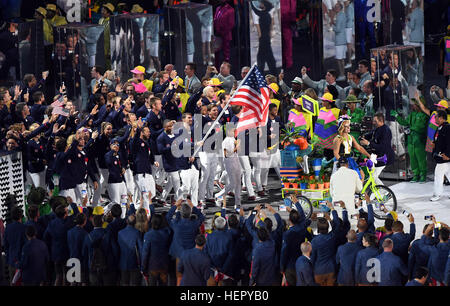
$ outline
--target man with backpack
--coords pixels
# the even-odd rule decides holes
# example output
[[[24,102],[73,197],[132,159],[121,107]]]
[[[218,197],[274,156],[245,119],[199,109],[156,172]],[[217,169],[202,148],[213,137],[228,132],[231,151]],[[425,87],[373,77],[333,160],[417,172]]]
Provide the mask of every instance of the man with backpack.
[[[106,244],[103,238],[104,238],[106,231],[102,226],[103,222],[103,214],[95,214],[94,210],[94,216],[93,220],[94,228],[92,232],[87,235],[84,242],[83,253],[83,257],[87,258],[89,270],[89,282],[91,286],[100,286],[104,284],[103,279],[103,275],[107,268],[106,253]]]

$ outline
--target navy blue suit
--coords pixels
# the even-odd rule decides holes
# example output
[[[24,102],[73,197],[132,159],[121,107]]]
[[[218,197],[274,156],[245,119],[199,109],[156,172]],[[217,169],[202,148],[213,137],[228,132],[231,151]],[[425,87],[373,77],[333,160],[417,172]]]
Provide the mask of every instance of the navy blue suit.
[[[33,104],[30,109],[30,114],[36,122],[42,123],[44,119],[44,115],[47,108],[47,105]]]
[[[422,286],[424,285],[414,279],[410,280],[412,281],[407,282],[405,286]]]
[[[142,244],[140,232],[132,226],[129,225],[118,233],[118,242],[120,250],[120,261],[119,266],[121,271],[126,271],[137,270],[140,268],[138,263],[141,251]]]
[[[435,246],[429,246],[429,254],[430,254],[428,262],[428,268],[430,272],[429,277],[433,278],[433,279],[442,283],[445,281],[445,271],[446,265],[450,251],[450,245],[448,242],[444,243],[441,242]]]
[[[402,279],[408,275],[408,271],[406,266],[403,262],[400,257],[396,255],[391,252],[384,252],[376,257],[380,262],[381,274],[380,279],[379,286],[402,286]]]
[[[39,222],[35,222],[34,220],[28,220],[25,224],[25,226],[31,225],[35,227],[36,231],[36,238],[41,240],[43,239],[43,235],[45,230]]]
[[[409,274],[408,278],[411,279],[414,277],[415,272],[418,267],[426,267],[428,263],[429,255],[428,249],[426,248],[432,244],[432,239],[424,235],[419,239],[415,240],[412,244],[409,252],[408,263],[408,268]]]
[[[368,260],[372,258],[376,258],[379,254],[378,252],[378,248],[374,247],[368,247],[364,249],[359,251],[356,256],[355,269],[355,283],[358,284],[371,284],[367,279],[367,273],[372,267],[372,265],[367,266]]]
[[[22,249],[26,241],[26,237],[25,233],[26,227],[25,225],[19,222],[14,221],[14,222],[7,224],[5,229],[4,240],[4,248],[6,255],[6,263],[11,266],[17,268],[21,257]]]
[[[183,274],[180,285],[183,286],[206,286],[208,279],[212,276],[212,272],[210,267],[211,263],[209,258],[203,251],[196,248],[190,248],[192,249],[187,249],[182,252],[179,263],[177,267],[177,271]]]
[[[67,241],[69,249],[69,254],[70,258],[77,258],[83,261],[83,257],[82,255],[84,242],[88,233],[87,231],[79,226],[75,226],[67,232]]]
[[[163,112],[159,112],[157,116],[152,110],[147,114],[146,119],[148,127],[150,130],[150,139],[149,141],[153,154],[158,155],[160,155],[159,154],[156,141],[159,135],[164,131],[163,127],[163,123],[166,118],[165,114]]]
[[[162,155],[163,167],[166,172],[172,172],[177,171],[181,169],[181,157],[178,158],[174,157],[171,151],[171,146],[174,141],[177,137],[176,135],[172,134],[171,137],[165,132],[163,132],[157,137],[157,142],[158,152]]]
[[[337,251],[336,258],[336,263],[338,267],[338,275],[337,280],[338,284],[343,285],[351,286],[355,285],[355,266],[357,253],[362,249],[356,242],[347,242],[346,244],[339,246]]]
[[[87,235],[86,235],[83,246],[83,259],[84,257],[87,261],[88,267],[90,267],[93,254],[93,243],[104,237],[106,232],[105,229],[101,228],[95,228]],[[101,249],[103,253],[104,254],[108,254],[107,251],[107,245],[105,239],[103,239],[101,245]]]
[[[141,271],[145,272],[149,271],[162,270],[167,271],[168,269],[170,259],[169,256],[169,250],[171,242],[171,232],[169,226],[158,230],[150,229],[144,236],[141,259],[142,257]]]
[[[207,255],[209,255],[213,267],[217,268],[219,271],[223,272],[226,261],[231,259],[232,253],[232,238],[231,234],[226,230],[215,230],[207,236],[207,241],[204,250]]]
[[[131,149],[131,154],[132,152],[131,159],[135,161],[132,165],[132,170],[134,175],[139,174],[152,174],[152,167],[151,167],[154,163],[154,152],[151,148],[149,142],[144,140],[140,138],[140,129],[137,129],[135,136],[132,140]]]
[[[67,240],[67,232],[74,226],[72,218],[68,217],[66,219],[58,218],[53,219],[49,224],[44,234],[44,239],[50,247],[51,260],[56,263],[65,263],[69,257],[69,250]]]
[[[408,252],[410,244],[414,239],[416,231],[414,223],[410,223],[410,233],[394,233],[390,238],[393,242],[393,253],[401,258],[404,264],[407,265],[408,261]]]
[[[302,255],[296,260],[295,268],[296,272],[296,285],[299,286],[317,286],[314,279],[313,266],[310,259],[309,259]]]
[[[20,268],[22,269],[22,280],[25,285],[38,285],[42,282],[46,281],[47,277],[47,264],[49,261],[49,254],[48,249],[45,243],[38,239],[35,238],[30,240],[23,246],[20,264]]]
[[[256,284],[258,286],[271,286],[275,284],[277,280],[278,272],[278,268],[277,270],[278,263],[276,260],[276,255],[275,242],[271,239],[263,242],[258,243],[256,247],[253,252],[253,256],[252,261],[250,285]]]
[[[170,226],[174,233],[173,240],[170,247],[170,254],[174,257],[179,258],[183,250],[190,249],[195,247],[195,237],[199,232],[199,228],[205,218],[203,214],[195,207],[192,208],[192,212],[197,215],[197,219],[187,219],[181,218],[181,214],[179,212],[173,220],[172,218],[177,207],[175,205],[167,212],[166,218]]]

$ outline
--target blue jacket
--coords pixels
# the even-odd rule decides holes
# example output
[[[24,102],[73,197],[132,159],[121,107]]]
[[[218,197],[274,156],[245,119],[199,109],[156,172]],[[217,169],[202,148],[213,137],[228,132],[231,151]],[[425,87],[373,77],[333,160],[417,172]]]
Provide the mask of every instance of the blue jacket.
[[[110,150],[105,155],[105,162],[109,172],[108,180],[108,184],[115,183],[119,183],[124,182],[124,177],[122,173],[123,166],[118,152],[116,155],[116,151]]]
[[[394,233],[390,238],[393,242],[393,253],[401,258],[404,264],[407,265],[408,261],[408,252],[410,244],[413,240],[414,240],[416,231],[414,223],[410,223],[410,233]]]
[[[315,275],[327,274],[336,272],[336,250],[337,246],[336,233],[336,228],[340,226],[340,221],[335,210],[333,210],[332,213],[333,217],[332,226],[332,231],[326,234],[320,234],[314,237],[311,242],[312,246],[311,261],[313,263]]]
[[[121,271],[139,270],[140,266],[140,256],[142,245],[141,237],[140,233],[137,229],[132,226],[128,225],[118,233],[118,242],[120,250],[120,261],[119,266]]]
[[[169,254],[175,258],[179,258],[183,250],[190,249],[195,247],[195,237],[199,232],[199,228],[205,218],[201,211],[194,207],[192,209],[193,214],[197,215],[197,219],[186,219],[182,218],[180,213],[177,213],[176,217],[172,219],[173,216],[177,207],[175,205],[167,212],[166,218],[170,226],[174,233],[173,239],[170,248]]]
[[[211,260],[212,267],[216,268],[220,271],[223,272],[226,261],[231,260],[232,254],[232,245],[233,245],[231,233],[225,229],[223,230],[215,230],[207,236],[207,241],[204,250],[205,254],[209,256]]]
[[[145,272],[147,271],[162,270],[167,271],[169,266],[170,259],[169,255],[169,251],[172,238],[171,235],[171,231],[169,227],[165,227],[158,230],[150,229],[144,236],[141,259],[142,257],[141,271]]]
[[[346,35],[345,31],[346,25],[346,18],[345,14],[343,10],[340,11],[340,12],[336,14],[336,19],[335,24],[333,27],[333,29],[335,33],[335,44],[336,46],[341,45],[346,45]]]
[[[106,233],[106,230],[102,228],[95,228],[87,235],[86,235],[83,246],[83,257],[87,263],[88,267],[90,267],[93,254],[93,243],[103,238],[101,245],[101,249],[102,251],[105,256],[108,254],[107,249],[107,244],[104,238]]]
[[[172,100],[174,94],[176,90],[177,89],[173,89],[167,91],[162,100],[162,109],[167,119],[172,120],[179,121],[181,118],[181,113],[176,103],[177,102]]]
[[[183,274],[180,285],[183,286],[206,286],[208,279],[212,276],[211,265],[209,257],[201,250],[194,248],[190,248],[192,249],[187,249],[182,252],[179,263],[177,267],[177,271]]]
[[[287,268],[292,270],[296,269],[296,263],[297,259],[301,254],[300,248],[300,244],[304,242],[306,238],[310,241],[312,240],[312,236],[307,230],[307,224],[303,210],[300,204],[295,202],[295,206],[300,216],[300,221],[295,225],[289,228],[287,231],[283,233],[282,242],[281,252],[280,257],[280,270],[284,272]]]
[[[429,277],[430,277],[440,282],[445,282],[445,272],[446,264],[448,260],[448,256],[450,251],[450,245],[447,241],[446,243],[440,243],[435,246],[428,246],[430,256],[428,261]]]
[[[119,265],[120,257],[120,251],[118,243],[118,235],[119,231],[120,231],[126,227],[126,219],[116,218],[110,223],[109,223],[105,230],[106,231],[105,240],[107,247],[108,253],[107,259],[108,269],[111,271],[117,270]]]
[[[25,236],[26,226],[19,222],[14,221],[14,222],[7,224],[5,229],[4,240],[4,248],[6,255],[6,263],[9,265],[17,268],[19,262],[21,257],[22,248],[26,242],[26,234]]]
[[[47,106],[46,105],[34,104],[30,107],[30,114],[36,122],[42,123],[44,119],[44,115],[47,108]]]
[[[33,220],[28,220],[25,224],[25,226],[27,226],[31,225],[35,227],[36,231],[36,238],[41,240],[43,239],[43,235],[45,230],[45,228],[43,228],[39,221],[37,222],[36,222]]]
[[[373,208],[372,204],[368,204],[367,206],[368,214],[368,219],[367,221],[368,227],[367,231],[363,232],[358,232],[357,235],[357,242],[359,245],[359,246],[363,247],[362,240],[363,237],[365,233],[373,233],[374,235],[375,231],[374,222],[375,222],[374,217]]]
[[[145,104],[143,105],[138,109],[137,109],[136,113],[136,117],[139,118],[145,118],[148,114],[150,111]]]
[[[157,115],[152,111],[151,111],[147,114],[146,118],[147,124],[150,130],[150,141],[149,141],[153,154],[158,155],[159,155],[159,152],[158,152],[156,140],[160,134],[164,131],[163,127],[163,123],[166,118],[165,113],[161,112]]]
[[[424,21],[424,14],[423,10],[419,7],[416,7],[411,13],[409,17],[409,22],[408,20],[407,24],[411,31],[410,34],[410,39],[408,39],[412,42],[419,43],[424,43],[424,35],[423,31]]]
[[[371,284],[367,279],[367,272],[374,266],[372,265],[367,266],[368,260],[372,258],[376,258],[379,254],[378,252],[378,248],[374,247],[368,247],[364,249],[363,249],[358,252],[356,256],[355,269],[355,283],[358,284]]]
[[[49,254],[48,249],[45,243],[41,240],[35,238],[26,242],[23,247],[21,256],[20,267],[22,270],[22,281],[26,284],[39,284],[47,279],[47,264],[49,261]]]
[[[408,263],[408,278],[413,280],[415,272],[418,267],[425,267],[428,265],[429,253],[428,246],[432,245],[432,240],[428,237],[424,235],[419,239],[415,240],[412,244],[409,252]]]
[[[311,260],[302,255],[296,261],[295,268],[296,272],[297,286],[317,286],[314,279],[313,266]]]
[[[336,263],[338,267],[338,275],[337,280],[338,284],[342,285],[353,286],[355,285],[355,266],[357,253],[362,249],[356,242],[347,242],[346,244],[339,246],[337,251],[336,258]]]
[[[44,159],[45,161],[45,156],[44,151],[46,146],[45,145],[42,141],[38,140],[37,143],[35,140],[31,139],[27,144],[27,151],[28,167],[28,171],[31,173],[36,173],[41,172],[45,170]]]
[[[410,280],[412,281],[407,282],[405,286],[422,286],[424,285],[414,279]]]
[[[274,285],[277,280],[278,268],[277,270],[278,262],[276,262],[276,257],[275,242],[271,239],[268,240],[257,244],[257,245],[253,252],[250,280],[250,285],[256,284],[258,286],[270,286]]]
[[[384,252],[376,257],[380,262],[380,273],[381,271],[379,286],[402,286],[402,279],[408,275],[408,271],[406,266],[403,262],[400,257],[396,255],[391,252]]]
[[[78,141],[74,139],[71,146],[67,152],[61,154],[57,157],[56,166],[58,170],[60,175],[60,179],[59,184],[60,190],[64,190],[74,188],[78,184],[82,183],[87,177],[87,158],[86,152],[78,150],[77,145],[78,145]]]
[[[173,156],[171,149],[172,144],[177,137],[177,135],[172,134],[171,137],[165,132],[162,132],[157,139],[157,143],[158,151],[162,156],[163,165],[165,172],[173,172],[181,170],[181,162],[182,164],[181,157],[177,158]]]
[[[450,251],[449,253],[446,265],[445,272],[445,278],[444,282],[445,282],[447,286],[450,286]]]
[[[154,163],[155,159],[154,158],[154,152],[151,148],[149,142],[144,140],[140,138],[140,129],[137,129],[134,137],[131,144],[131,159],[134,161],[131,168],[134,174],[152,174],[152,167],[151,167]]]
[[[83,262],[84,260],[83,256],[82,255],[83,250],[83,246],[85,239],[88,234],[88,232],[84,229],[79,226],[75,226],[67,232],[67,242],[69,249],[69,254],[70,258],[77,258]]]
[[[53,219],[49,224],[44,234],[44,240],[50,247],[51,260],[56,263],[65,263],[69,257],[69,250],[67,240],[67,233],[74,225],[72,217],[66,217],[66,219],[58,218]]]

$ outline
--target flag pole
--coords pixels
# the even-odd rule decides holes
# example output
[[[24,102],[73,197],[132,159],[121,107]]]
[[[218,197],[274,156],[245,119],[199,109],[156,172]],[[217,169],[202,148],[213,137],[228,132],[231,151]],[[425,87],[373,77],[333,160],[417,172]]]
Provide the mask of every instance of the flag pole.
[[[225,112],[228,106],[241,86],[245,83],[246,80],[250,74],[257,65],[255,62],[247,74],[241,82],[237,89],[234,92],[232,96],[228,101],[227,103],[218,116],[205,135],[201,141],[203,143],[204,143],[205,139],[209,136],[212,130],[222,116]],[[203,144],[201,146],[197,146],[197,147],[194,152],[193,156],[195,156],[203,145]]]

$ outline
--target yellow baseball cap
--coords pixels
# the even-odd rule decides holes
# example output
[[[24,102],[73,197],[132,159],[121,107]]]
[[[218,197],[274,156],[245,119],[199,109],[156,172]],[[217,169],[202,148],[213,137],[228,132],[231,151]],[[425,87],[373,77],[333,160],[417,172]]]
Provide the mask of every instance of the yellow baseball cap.
[[[57,8],[55,4],[47,4],[46,9],[46,10],[51,11],[55,11],[56,13]]]
[[[321,97],[320,98],[321,100],[331,102],[335,102],[334,98],[333,100],[333,95],[330,93],[326,93]]]
[[[114,9],[114,5],[110,3],[107,3],[102,6],[106,8],[112,13],[113,13],[115,8]]]
[[[46,9],[42,7],[38,7],[35,11],[39,13],[40,14],[45,17],[47,13],[47,10]]]
[[[224,82],[222,82],[217,78],[212,78],[210,81],[210,86],[219,86]]]
[[[144,74],[145,72],[145,68],[142,66],[136,66],[133,70],[129,71],[135,74]]]
[[[389,213],[395,222],[396,220],[397,222],[398,216],[398,214],[394,211],[390,211]]]
[[[435,104],[435,106],[442,107],[446,108],[447,110],[448,106],[448,102],[446,100],[442,99],[443,100],[440,100],[438,104]]]
[[[96,206],[93,210],[93,215],[103,215],[104,213],[104,208],[101,206]]]
[[[278,84],[274,83],[271,83],[267,86],[275,93],[277,93],[279,91],[279,87]]]

